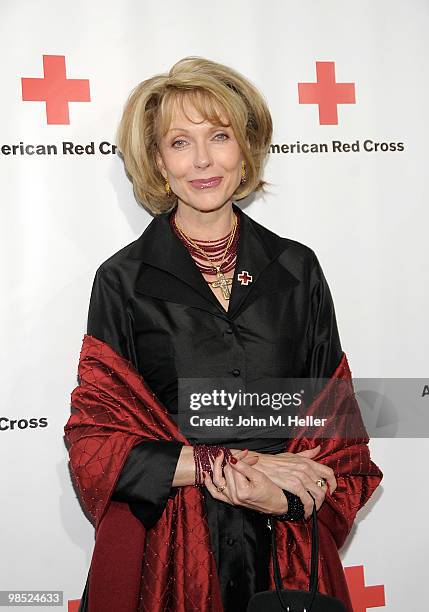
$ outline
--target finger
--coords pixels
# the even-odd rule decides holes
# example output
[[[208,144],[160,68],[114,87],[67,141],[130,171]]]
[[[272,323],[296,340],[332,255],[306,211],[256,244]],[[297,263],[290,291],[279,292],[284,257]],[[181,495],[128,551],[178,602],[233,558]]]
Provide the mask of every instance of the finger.
[[[248,449],[243,449],[237,452],[233,453],[232,452],[232,456],[238,460],[244,461],[250,465],[252,465],[256,464],[259,460],[259,456],[258,454],[253,452],[251,453],[250,454]]]
[[[307,518],[311,515],[313,506],[313,500],[299,479],[293,476],[291,476],[288,480],[287,484],[281,487],[284,489],[289,491],[299,497],[304,507],[304,517]]]
[[[231,485],[228,485],[228,481],[226,478],[225,469],[227,466],[222,470],[222,465],[224,454],[222,449],[215,459],[213,469],[213,483],[215,487],[221,487],[226,485],[225,489],[221,492],[216,491],[221,497],[218,499],[227,500],[234,505],[237,501],[236,496],[234,498],[234,488],[231,489]]]
[[[320,476],[328,481],[329,485],[329,489],[331,494],[334,492],[337,487],[337,482],[335,476],[329,467],[322,464],[316,462],[318,467],[322,468],[317,470]],[[295,454],[306,457],[312,459],[314,462],[314,458],[320,452],[321,448],[320,442],[316,447],[302,451]]]
[[[289,472],[291,473],[295,473],[298,475],[306,476],[315,482],[320,478],[320,473],[317,469],[318,464],[315,463],[310,460],[303,461],[301,460],[290,465]]]
[[[331,493],[333,493],[337,486],[337,482],[333,471],[330,467],[309,458],[306,458],[304,463],[300,463],[300,459],[296,462],[295,469],[302,470],[311,478],[315,481],[322,477],[328,482]]]
[[[207,489],[212,496],[214,498],[219,500],[224,501],[233,505],[227,495],[225,495],[225,492],[219,492],[214,485],[210,476],[207,472],[203,472],[204,478],[204,483]]]
[[[213,483],[209,473],[203,471],[203,478],[204,484],[212,496],[217,499],[220,499],[220,494]]]
[[[254,451],[249,451],[249,449],[243,449],[241,450],[232,454],[236,459],[243,460],[253,460],[259,461],[259,453],[258,453]]]
[[[253,488],[247,477],[236,470],[231,469],[232,464],[230,464],[225,467],[225,474],[231,493],[231,497],[236,505],[240,505],[244,507],[251,507],[250,496]]]
[[[326,487],[327,487],[330,494],[333,494],[336,489],[338,485],[336,478],[334,474],[332,474],[328,477],[322,475],[323,479],[324,477],[326,481]]]
[[[335,474],[333,478],[334,479],[334,483],[335,483],[333,487],[331,487],[331,485],[329,481],[326,482],[329,494],[331,494],[332,495],[336,489],[338,485],[338,483],[336,479]]]
[[[320,452],[321,447],[320,443],[319,445],[313,448],[307,449],[303,451],[298,452],[295,454],[308,457],[316,455]]]
[[[333,494],[337,487],[337,481],[334,475],[328,475],[325,473],[319,473],[317,481],[321,478],[322,478],[326,481],[322,488],[327,492],[331,494]]]
[[[222,472],[222,463],[224,454],[222,450],[216,457],[214,461],[212,470],[213,474],[213,478],[212,479],[215,486],[221,487],[224,483],[224,476]]]
[[[319,509],[324,501],[327,490],[327,488],[318,486],[315,482],[310,479],[305,478],[303,483],[305,488],[308,492],[312,494],[315,499],[316,505],[316,510],[320,510]]]
[[[330,492],[333,493],[337,487],[337,481],[332,468],[321,463],[315,462],[312,461],[313,466],[318,475],[318,478],[322,477],[326,480],[329,485]]]
[[[298,489],[298,493],[296,493],[300,498],[304,506],[304,518],[307,519],[311,516],[313,508],[313,499],[307,490],[303,487],[299,487]]]
[[[262,476],[261,472],[246,463],[242,461],[237,461],[237,463],[230,462],[229,464],[231,468],[244,476],[251,481],[255,481],[259,482]]]
[[[231,477],[233,481],[234,485],[234,489],[236,493],[238,487],[248,486],[249,481],[245,475],[240,472],[236,470],[231,470],[232,466],[238,464],[234,464],[230,461],[226,467],[225,465],[225,475],[228,473]],[[247,462],[245,465],[249,465]],[[250,457],[249,460],[250,462]]]
[[[287,475],[293,475],[301,480],[302,483],[306,489],[315,490],[317,494],[320,488],[317,484],[317,482],[321,477],[319,464],[309,459],[302,460],[295,457],[295,461],[288,470]],[[327,492],[327,486],[322,489]],[[313,488],[317,486],[317,489]]]
[[[235,458],[240,459],[248,455],[248,449],[241,449],[233,453],[232,454]]]
[[[229,498],[234,505],[238,504],[237,490],[233,472],[232,471],[229,464],[227,464],[224,469],[224,473],[227,486],[225,490],[227,492]]]
[[[313,492],[308,492],[309,497],[310,495],[311,501],[311,509],[307,519],[309,519],[313,513],[313,508],[315,504],[316,506],[316,511],[318,510],[317,506],[317,502],[312,493]]]
[[[246,454],[242,456],[238,455],[233,455],[237,460],[243,461],[249,465],[253,465],[257,463],[259,460],[259,455],[255,453],[249,453],[246,448],[247,453]]]
[[[245,457],[240,460],[248,465],[254,465],[258,463],[259,459],[258,457]]]
[[[291,470],[290,475],[298,480],[305,491],[310,491],[316,499],[317,510],[321,506],[325,498],[326,492],[326,487],[320,487],[316,484],[316,480],[308,477],[305,473],[296,472]]]

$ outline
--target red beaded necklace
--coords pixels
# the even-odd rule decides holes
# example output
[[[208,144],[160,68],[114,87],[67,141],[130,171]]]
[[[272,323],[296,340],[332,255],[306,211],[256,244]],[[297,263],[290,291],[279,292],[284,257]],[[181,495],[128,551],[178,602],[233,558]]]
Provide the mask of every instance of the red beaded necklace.
[[[225,236],[219,239],[213,240],[200,240],[188,237],[185,233],[177,224],[175,219],[176,211],[170,216],[170,224],[173,230],[188,250],[200,271],[204,274],[211,275],[217,275],[217,280],[213,282],[207,281],[212,287],[221,287],[224,299],[229,299],[230,295],[229,286],[232,285],[232,278],[226,278],[225,273],[233,269],[236,263],[237,252],[239,237],[240,217],[234,212],[234,225],[230,232]],[[209,261],[211,265],[203,263],[202,259]]]

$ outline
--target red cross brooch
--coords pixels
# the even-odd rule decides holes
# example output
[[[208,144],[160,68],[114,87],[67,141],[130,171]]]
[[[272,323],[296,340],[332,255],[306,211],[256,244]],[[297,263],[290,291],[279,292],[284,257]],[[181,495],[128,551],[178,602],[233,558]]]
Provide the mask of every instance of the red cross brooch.
[[[242,285],[247,285],[251,282],[253,277],[245,270],[244,270],[240,272],[237,277],[241,284]]]

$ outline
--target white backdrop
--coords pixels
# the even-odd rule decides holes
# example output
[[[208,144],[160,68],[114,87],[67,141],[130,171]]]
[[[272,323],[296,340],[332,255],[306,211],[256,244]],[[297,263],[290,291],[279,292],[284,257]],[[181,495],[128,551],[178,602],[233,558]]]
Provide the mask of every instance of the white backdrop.
[[[92,280],[99,263],[140,235],[152,218],[137,205],[119,157],[98,151],[100,142],[112,143],[125,99],[133,86],[188,55],[198,55],[228,64],[249,77],[265,95],[275,121],[273,144],[327,143],[328,153],[277,152],[271,154],[265,177],[273,184],[268,195],[239,203],[250,216],[280,234],[312,246],[319,257],[334,298],[342,343],[354,377],[427,377],[428,338],[425,315],[429,309],[426,187],[428,130],[428,56],[429,6],[428,0],[294,1],[219,0],[208,4],[191,0],[154,2],[102,0],[65,2],[3,0],[0,7],[2,68],[0,159],[2,175],[2,302],[0,442],[1,537],[0,589],[63,589],[65,609],[74,610],[83,588],[93,548],[93,528],[82,513],[70,482],[62,430],[69,414],[70,392],[74,387]],[[429,498],[425,484],[427,439],[371,440],[372,457],[384,472],[384,481],[358,518],[342,555],[357,612],[385,607],[391,612],[420,610],[426,579],[428,532],[423,515]],[[48,123],[45,102],[33,101],[21,79],[43,78],[43,56],[64,56],[67,78],[88,80],[90,102],[69,102],[69,123]],[[356,104],[338,104],[338,124],[320,125],[317,104],[299,104],[298,83],[316,82],[316,62],[334,62],[337,82],[354,83]],[[57,145],[57,154],[28,154],[12,145]],[[402,144],[403,151],[365,151],[365,141]],[[63,154],[62,142],[94,146],[95,154]],[[359,144],[360,152],[332,152],[332,140]],[[47,92],[56,110],[64,90],[53,85]],[[359,594],[359,573],[363,571],[367,590]]]

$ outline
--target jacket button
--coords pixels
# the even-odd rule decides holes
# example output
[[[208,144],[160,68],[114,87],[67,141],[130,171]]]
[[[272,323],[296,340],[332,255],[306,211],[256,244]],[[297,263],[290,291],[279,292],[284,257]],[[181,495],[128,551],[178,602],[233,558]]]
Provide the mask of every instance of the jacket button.
[[[228,586],[231,588],[235,588],[236,584],[236,582],[232,579],[230,579],[228,583]]]
[[[226,333],[231,334],[234,332],[233,328],[227,328],[226,331]]]
[[[231,537],[228,537],[226,541],[228,545],[232,546],[235,542],[235,539]]]
[[[240,375],[240,370],[236,368],[232,370],[232,374],[237,377],[238,376]]]

